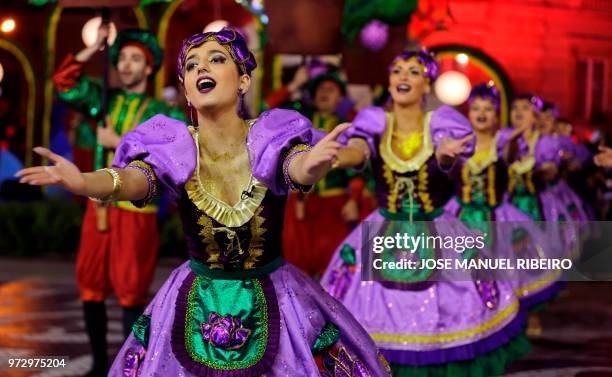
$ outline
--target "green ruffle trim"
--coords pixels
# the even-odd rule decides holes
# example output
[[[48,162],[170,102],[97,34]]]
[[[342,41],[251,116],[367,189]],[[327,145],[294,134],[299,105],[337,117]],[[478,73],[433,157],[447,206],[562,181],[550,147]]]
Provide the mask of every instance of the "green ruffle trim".
[[[315,342],[311,348],[312,354],[315,356],[325,351],[331,347],[336,344],[340,337],[340,331],[338,327],[334,324],[330,322],[327,322],[321,331]]]
[[[144,348],[147,349],[149,337],[150,330],[151,316],[149,315],[143,314],[136,320],[132,327],[133,332],[135,337]]]
[[[507,368],[510,364],[526,354],[531,350],[531,344],[525,335],[521,335],[516,337],[506,345],[470,361],[457,362],[441,365],[424,366],[419,367],[403,365],[391,364],[392,374],[395,377],[445,377],[449,376],[456,377],[479,377],[496,376],[504,374]]]

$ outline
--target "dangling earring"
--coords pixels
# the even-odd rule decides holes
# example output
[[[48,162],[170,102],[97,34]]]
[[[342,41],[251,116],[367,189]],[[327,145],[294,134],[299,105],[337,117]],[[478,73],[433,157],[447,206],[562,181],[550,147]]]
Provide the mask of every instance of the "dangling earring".
[[[188,101],[188,108],[189,116],[191,123],[194,128],[198,128],[197,114],[194,114],[194,109],[190,101]]]

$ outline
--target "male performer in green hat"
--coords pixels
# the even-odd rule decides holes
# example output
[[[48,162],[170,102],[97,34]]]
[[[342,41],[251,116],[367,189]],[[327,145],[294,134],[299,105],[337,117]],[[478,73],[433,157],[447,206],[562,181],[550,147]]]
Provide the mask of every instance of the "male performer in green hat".
[[[283,249],[285,258],[310,275],[317,277],[323,274],[336,248],[349,233],[351,224],[359,220],[359,204],[363,204],[367,207],[367,202],[362,200],[365,182],[362,178],[344,169],[332,169],[322,180],[315,184],[311,192],[305,195],[300,193],[291,193],[287,201],[283,237]],[[339,105],[346,93],[346,83],[340,75],[337,69],[330,69],[309,79],[306,67],[299,67],[290,83],[265,98],[264,102],[267,107],[292,107],[311,120],[315,128],[328,133],[345,120],[337,112]],[[312,99],[312,106],[301,102],[287,103],[292,93],[304,86],[307,88]]]
[[[148,290],[153,278],[159,244],[159,237],[156,218],[157,206],[151,205],[139,208],[127,202],[115,203],[106,206],[89,201],[86,209],[77,259],[77,281],[84,307],[85,322],[94,358],[93,369],[89,375],[105,375],[108,367],[106,335],[107,327],[105,300],[110,291],[114,291],[123,310],[123,332],[127,338],[134,322],[142,312],[147,300]],[[122,135],[158,113],[185,120],[183,112],[149,96],[146,92],[148,79],[162,65],[163,53],[154,36],[149,31],[133,29],[120,32],[109,53],[113,65],[117,71],[121,87],[108,90],[108,112],[103,127],[98,128],[96,164],[98,169],[110,165],[114,149],[118,146]],[[100,117],[101,106],[103,93],[101,83],[82,74],[84,64],[104,46],[108,34],[108,27],[104,26],[99,29],[97,44],[84,49],[75,55],[70,54],[54,74],[53,79],[59,98],[73,107],[93,117]],[[102,147],[110,151],[107,161],[103,161]]]

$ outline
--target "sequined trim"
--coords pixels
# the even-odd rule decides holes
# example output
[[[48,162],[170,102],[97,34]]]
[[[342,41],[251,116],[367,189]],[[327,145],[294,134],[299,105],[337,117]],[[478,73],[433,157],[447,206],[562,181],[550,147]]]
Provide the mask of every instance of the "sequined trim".
[[[152,199],[158,195],[159,189],[159,184],[157,178],[153,169],[150,165],[143,161],[139,160],[136,160],[131,162],[127,165],[126,169],[135,169],[141,171],[145,176],[147,180],[148,188],[147,195],[143,199],[136,201],[131,202],[137,207],[141,208],[145,207],[150,203]]]
[[[519,287],[514,290],[516,295],[520,298],[528,297],[553,284],[557,282],[562,273],[559,269],[559,271],[555,271],[538,280],[535,281],[525,286]]]
[[[309,186],[297,184],[291,179],[289,172],[289,166],[292,160],[297,156],[302,153],[308,152],[312,149],[309,145],[303,144],[298,144],[290,149],[286,154],[283,163],[283,175],[285,183],[290,190],[296,191],[300,191],[304,193],[308,192],[313,186]]]
[[[185,188],[189,198],[196,206],[200,210],[220,223],[228,227],[238,227],[247,223],[253,216],[256,210],[261,204],[267,192],[265,185],[252,176],[250,182],[245,191],[250,195],[243,195],[238,203],[233,206],[231,206],[216,198],[205,189],[202,184],[200,179],[199,134],[196,129],[190,126],[189,129],[194,139],[197,149],[197,162],[195,171],[191,179],[186,183]]]
[[[489,321],[481,325],[468,329],[455,332],[435,335],[406,335],[379,333],[369,333],[373,340],[380,346],[384,345],[387,346],[391,343],[401,344],[404,346],[409,343],[414,344],[442,344],[460,341],[466,339],[474,339],[475,337],[483,335],[503,325],[516,315],[519,310],[519,301],[515,298],[511,305],[501,311]]]
[[[321,331],[319,335],[311,348],[311,353],[315,356],[323,352],[331,347],[336,344],[339,339],[341,334],[338,326],[330,322],[327,322]]]
[[[429,158],[433,154],[434,150],[430,132],[430,123],[432,112],[425,113],[423,135],[423,144],[420,150],[410,160],[403,160],[396,156],[392,149],[391,142],[394,129],[394,117],[392,113],[386,113],[386,128],[379,148],[382,159],[395,171],[399,173],[404,173],[418,170]]]

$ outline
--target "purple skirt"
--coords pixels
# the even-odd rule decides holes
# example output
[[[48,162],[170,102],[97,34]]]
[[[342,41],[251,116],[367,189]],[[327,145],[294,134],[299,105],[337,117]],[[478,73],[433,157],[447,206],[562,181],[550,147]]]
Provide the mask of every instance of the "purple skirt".
[[[562,226],[553,222],[542,222],[540,227],[527,215],[514,206],[506,202],[495,209],[495,215],[498,238],[496,244],[496,256],[502,258],[523,258],[528,259],[553,258],[562,258],[566,256],[566,250],[563,239],[560,235]],[[547,301],[554,297],[559,290],[559,281],[562,276],[561,270],[533,270],[518,269],[508,271],[504,279],[510,282],[522,305],[527,309]],[[520,251],[514,250],[512,242],[512,225],[520,226],[527,232],[529,245]]]
[[[341,301],[365,328],[390,363],[418,366],[442,364],[458,361],[469,361],[505,345],[513,338],[523,333],[525,318],[510,283],[496,282],[498,302],[494,308],[487,307],[475,283],[471,281],[433,281],[411,290],[397,289],[372,281],[361,281],[361,226],[358,226],[337,250],[321,282],[324,288]],[[463,235],[472,233],[457,219],[446,212],[434,220],[437,234],[442,236]],[[350,269],[341,255],[345,243],[356,249],[354,266]],[[377,209],[365,221],[381,223],[385,220]]]
[[[277,337],[276,352],[263,354],[268,366],[266,370],[254,374],[247,370],[229,371],[219,370],[203,370],[199,373],[192,373],[193,369],[187,369],[184,362],[179,361],[173,347],[173,330],[176,334],[175,316],[185,315],[178,308],[177,300],[189,279],[193,280],[193,274],[188,263],[184,263],[173,272],[148,306],[144,312],[151,317],[146,351],[132,332],[119,352],[111,368],[109,376],[250,376],[254,375],[277,376],[317,376],[322,375],[312,350],[315,342],[319,341],[326,324],[333,323],[339,331],[334,347],[336,367],[349,371],[349,376],[389,376],[388,368],[372,340],[347,309],[329,295],[308,277],[291,265],[284,264],[266,278],[271,282],[276,296],[277,311],[280,315],[277,327],[278,331],[268,330],[272,337]]]

